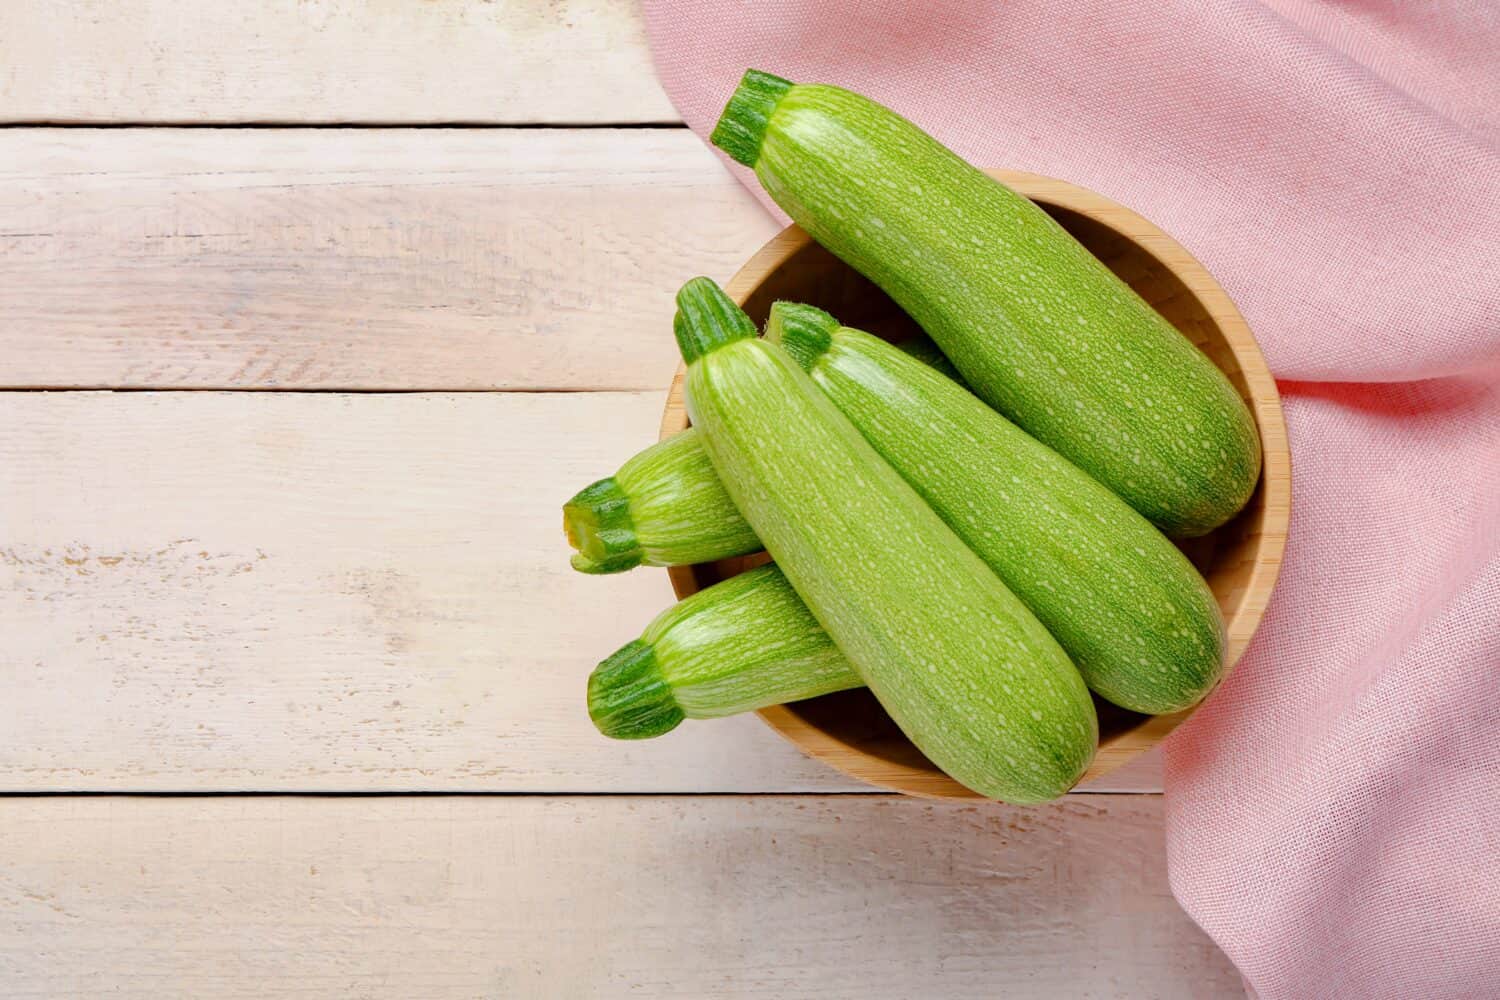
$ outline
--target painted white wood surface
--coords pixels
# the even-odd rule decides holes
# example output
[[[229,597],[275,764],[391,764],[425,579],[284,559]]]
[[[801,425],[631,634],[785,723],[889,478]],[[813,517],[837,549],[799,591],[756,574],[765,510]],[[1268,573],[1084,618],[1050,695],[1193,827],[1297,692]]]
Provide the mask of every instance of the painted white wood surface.
[[[583,707],[584,682],[591,664],[628,639],[673,598],[661,571],[600,580],[571,572],[560,524],[561,500],[651,438],[661,401],[657,393],[526,394],[12,393],[0,395],[0,495],[0,621],[7,623],[0,659],[12,684],[1,709],[0,789],[477,789],[519,791],[724,791],[847,787],[748,718],[689,727],[660,742],[613,744],[594,733]]]
[[[0,388],[625,389],[567,394],[0,393],[0,791],[154,791],[842,792],[858,787],[803,759],[750,718],[688,725],[663,741],[617,745],[594,735],[580,704],[586,670],[671,598],[660,572],[593,581],[567,571],[557,505],[651,438],[674,352],[665,331],[672,289],[693,272],[725,277],[776,228],[694,137],[674,130],[70,130],[0,129]],[[1038,810],[944,806],[870,795],[287,798],[0,797],[0,997],[41,997],[960,996],[1238,996],[1234,970],[1167,894],[1158,796],[1078,796]],[[629,0],[281,0],[252,4],[150,0],[0,3],[0,122],[605,124],[677,120],[652,75],[637,10]],[[1157,762],[1146,759],[1102,788],[1160,788]]]
[[[593,663],[630,638],[672,598],[663,572],[647,570],[601,579],[571,572],[560,524],[561,501],[653,439],[662,393],[0,393],[0,395],[0,602],[0,668],[9,684],[0,712],[0,790],[227,790],[748,791],[857,790],[861,787],[802,757],[752,718],[689,723],[661,741],[619,743],[597,736],[583,711],[584,680]],[[1156,787],[1150,762],[1094,788]]]
[[[7,0],[0,10],[0,122],[234,123],[517,123],[676,122],[678,116],[657,83],[634,0],[276,0],[239,3],[217,0]]]
[[[700,272],[723,280],[779,228],[698,139],[684,130],[172,130],[0,129],[0,388],[53,387],[457,389],[664,388],[677,361],[670,330],[673,294],[682,281]]]
[[[448,998],[561,997],[989,998],[1211,998],[1241,995],[1231,965],[1170,899],[1161,844],[1161,799],[1154,796],[1078,796],[1048,808],[953,807],[882,796],[688,798],[35,799],[0,802],[0,990],[9,1000],[102,995],[134,1000],[212,996],[231,1000],[272,997]]]

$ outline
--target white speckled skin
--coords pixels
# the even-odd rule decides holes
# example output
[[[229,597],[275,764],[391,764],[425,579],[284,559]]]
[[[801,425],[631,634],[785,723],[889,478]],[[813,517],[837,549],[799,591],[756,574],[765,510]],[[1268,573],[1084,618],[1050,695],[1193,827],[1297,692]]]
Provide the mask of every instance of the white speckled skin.
[[[673,566],[709,562],[762,550],[761,543],[727,495],[700,443],[698,430],[690,428],[648,447],[627,460],[611,479],[618,491],[596,492],[605,481],[593,483],[564,504],[564,520],[569,540],[583,555],[574,558],[574,567],[586,572],[620,572],[638,565]],[[618,515],[611,521],[600,506],[621,499],[625,500],[634,558],[609,565],[611,555],[617,555],[600,531],[621,529]],[[900,344],[898,350],[957,379],[957,372],[929,339],[917,335]]]
[[[765,125],[754,172],[773,199],[814,238],[883,288],[934,339],[978,394],[996,409],[1098,479],[1170,535],[1201,535],[1232,517],[1247,501],[1259,476],[1260,446],[1250,414],[1222,373],[1155,311],[1034,204],[978,171],[908,121],[859,95],[828,85],[795,85],[782,96]]]
[[[821,310],[777,304],[767,334],[798,338],[798,325],[826,325],[816,339],[822,351],[791,350],[806,365],[813,380],[890,463],[1056,636],[1093,690],[1115,704],[1151,715],[1175,711],[1198,702],[1222,674],[1223,626],[1215,599],[1198,572],[1168,539],[1108,489],[994,411],[962,387],[868,333],[841,327]],[[803,317],[784,332],[781,315]]]
[[[726,488],[799,594],[904,732],[937,766],[980,794],[1019,803],[1046,801],[1068,790],[1085,770],[1097,745],[1097,719],[1083,679],[1050,633],[879,455],[782,349],[761,340],[740,338],[689,363],[686,385],[689,413]]]
[[[644,630],[641,640],[652,648],[663,678],[671,687],[674,698],[687,718],[715,718],[861,686],[863,681],[802,602],[777,566],[756,567],[694,594],[663,612]]]
[[[615,477],[630,503],[630,515],[647,565],[667,566],[693,563],[758,551],[761,543],[738,515],[723,517],[719,513],[732,505],[702,450],[696,429],[690,428],[640,452],[625,463]]]

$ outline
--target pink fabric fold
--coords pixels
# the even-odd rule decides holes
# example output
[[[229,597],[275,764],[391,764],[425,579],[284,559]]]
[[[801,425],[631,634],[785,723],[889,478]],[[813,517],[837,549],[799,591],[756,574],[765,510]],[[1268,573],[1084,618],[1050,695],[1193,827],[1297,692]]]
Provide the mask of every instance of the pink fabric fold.
[[[1286,565],[1260,634],[1224,686],[1166,745],[1167,845],[1173,890],[1187,911],[1220,943],[1259,997],[1500,997],[1500,6],[1492,2],[1309,2],[1305,0],[1015,0],[984,2],[646,0],[646,19],[663,84],[690,126],[705,136],[745,67],[858,89],[907,115],[974,163],[1035,171],[1081,183],[1137,210],[1174,235],[1212,270],[1246,314],[1282,387],[1293,450],[1294,510]],[[730,167],[764,200],[752,174]]]

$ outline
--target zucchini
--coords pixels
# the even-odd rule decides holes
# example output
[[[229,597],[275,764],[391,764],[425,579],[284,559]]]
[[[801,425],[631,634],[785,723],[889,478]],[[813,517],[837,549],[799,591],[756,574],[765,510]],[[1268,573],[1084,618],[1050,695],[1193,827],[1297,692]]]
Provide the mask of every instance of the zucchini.
[[[714,283],[699,277],[680,289],[674,330],[685,363],[688,410],[722,483],[799,594],[900,728],[926,756],[956,780],[982,795],[1019,803],[1041,802],[1062,794],[1082,776],[1097,747],[1097,718],[1086,685],[1051,634],[878,454],[781,347],[757,338],[753,323]]]
[[[1260,446],[1249,411],[1223,374],[1183,336],[1036,205],[971,166],[905,119],[861,96],[833,86],[800,85],[754,70],[747,72],[712,134],[712,141],[739,162],[751,167],[770,196],[815,239],[884,289],[937,343],[983,400],[1110,488],[1170,535],[1198,536],[1225,522],[1245,505],[1260,475]]]
[[[1224,632],[1216,600],[1197,570],[1169,540],[1112,492],[950,380],[911,360],[877,337],[839,325],[828,313],[807,305],[775,303],[765,337],[781,344],[874,447],[1045,625],[1065,649],[1092,690],[1117,705],[1147,714],[1173,712],[1198,702],[1222,675]]]
[[[864,685],[863,681],[819,625],[777,567],[770,565],[748,570],[696,593],[663,612],[635,639],[600,663],[588,680],[588,713],[601,733],[618,740],[662,736],[686,718],[702,719],[726,716]]]
[[[659,566],[688,565],[757,551],[762,547],[752,528],[741,517],[716,476],[695,429],[691,428],[650,446],[627,461],[616,474],[586,486],[563,506],[564,531],[577,552],[570,558],[573,568],[585,573],[602,574],[623,571],[642,564]]]
[[[1224,634],[1217,604],[1200,575],[1174,545],[1111,492],[943,376],[913,362],[878,338],[841,326],[825,312],[803,304],[777,303],[772,310],[766,337],[780,343],[881,454],[1054,634],[1093,691],[1119,706],[1152,715],[1180,710],[1199,701],[1222,676]],[[774,669],[775,677],[752,678],[776,698],[716,704],[701,694],[688,717],[724,715],[822,694],[820,672],[798,681],[794,664],[772,668],[752,648],[739,649],[735,640],[716,647],[718,676],[751,685],[744,675]],[[788,611],[766,613],[770,635],[803,637],[801,622]],[[697,521],[713,524],[741,518],[726,492],[715,511],[696,510]],[[714,604],[694,604],[696,620],[712,621]],[[718,481],[705,455],[697,474]],[[765,581],[759,587],[769,594],[780,581]],[[702,455],[697,433],[690,439]]]
[[[589,574],[617,573],[639,565],[662,566],[688,565],[756,552],[762,546],[718,480],[695,429],[691,428],[653,445],[631,458],[612,476],[594,482],[578,492],[563,506],[564,532],[576,551],[570,561],[574,569]],[[956,378],[956,371],[927,337],[913,336],[899,344],[900,351]]]

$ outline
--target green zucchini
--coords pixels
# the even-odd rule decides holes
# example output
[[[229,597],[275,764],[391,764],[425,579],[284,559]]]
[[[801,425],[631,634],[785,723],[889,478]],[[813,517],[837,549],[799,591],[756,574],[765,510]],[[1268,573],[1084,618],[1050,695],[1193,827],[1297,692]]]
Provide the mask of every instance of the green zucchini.
[[[1216,600],[1197,570],[1165,536],[1109,490],[948,379],[915,362],[873,335],[841,326],[827,312],[805,305],[778,302],[772,309],[765,337],[781,344],[874,447],[1031,610],[1061,643],[1092,690],[1117,705],[1150,715],[1176,711],[1199,701],[1222,676],[1224,633]]]
[[[741,517],[720,482],[701,445],[699,432],[691,428],[650,446],[627,461],[615,475],[586,486],[563,506],[565,533],[576,551],[570,565],[581,572],[598,574],[619,572],[641,564],[661,566],[686,565],[757,551],[762,547],[752,528]]]
[[[686,718],[705,719],[725,716],[860,686],[863,681],[819,625],[777,567],[770,565],[752,569],[697,592],[665,611],[647,626],[640,638],[627,644],[596,667],[588,682],[588,712],[601,734],[618,739],[649,738],[668,732]]]
[[[652,445],[627,461],[615,475],[594,482],[578,492],[563,506],[564,532],[576,551],[570,562],[577,571],[593,574],[615,573],[641,565],[661,566],[690,565],[759,551],[762,545],[721,485],[701,445],[697,431],[691,428]],[[899,344],[901,351],[955,378],[957,373],[929,339],[917,335]]]
[[[757,338],[754,325],[716,285],[700,277],[680,289],[674,329],[686,367],[687,408],[719,477],[786,577],[904,733],[938,767],[979,794],[1018,803],[1045,801],[1063,793],[1082,776],[1097,747],[1097,720],[1087,688],[1066,654],[1047,630],[867,442],[781,347]]]
[[[770,196],[815,239],[880,286],[932,337],[982,399],[1110,488],[1170,535],[1201,535],[1231,518],[1249,499],[1260,474],[1260,446],[1249,411],[1222,373],[1174,328],[1036,205],[972,167],[911,123],[860,95],[829,85],[800,85],[751,69],[728,104],[711,139],[740,163],[751,167]]]
[[[1224,635],[1217,604],[1201,577],[1176,547],[1112,493],[943,376],[913,362],[880,339],[840,325],[827,313],[806,305],[776,303],[766,336],[782,344],[884,458],[916,489],[955,533],[981,557],[1057,638],[1093,691],[1121,707],[1149,714],[1177,711],[1201,700],[1222,675]],[[822,673],[798,682],[794,665],[782,665],[770,677],[754,679],[777,699],[719,705],[700,695],[692,717],[722,715],[821,694]],[[738,678],[770,669],[758,655],[725,642],[713,650],[720,676]],[[709,524],[740,517],[726,492],[715,511],[699,509],[694,518]],[[793,614],[767,614],[771,635],[801,629]],[[713,620],[713,602],[694,604],[695,620]],[[718,480],[705,456],[698,474]],[[769,593],[777,583],[767,580],[760,588]]]

